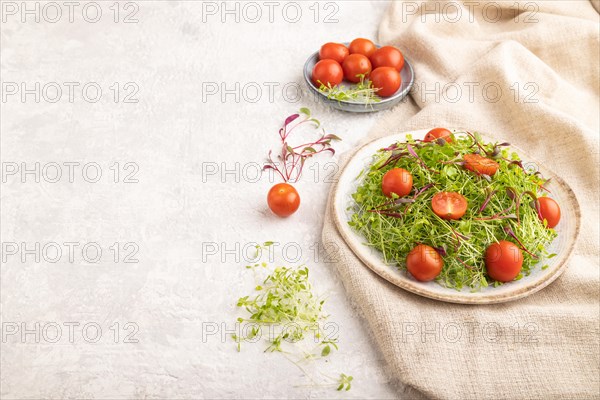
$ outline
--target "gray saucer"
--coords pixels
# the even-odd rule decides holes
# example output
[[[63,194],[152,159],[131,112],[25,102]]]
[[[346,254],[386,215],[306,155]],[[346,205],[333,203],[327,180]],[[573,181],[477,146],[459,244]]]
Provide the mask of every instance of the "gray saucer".
[[[405,64],[400,72],[402,84],[396,93],[389,97],[383,98],[378,102],[374,102],[367,104],[361,102],[351,101],[345,101],[330,99],[315,86],[311,79],[313,67],[320,59],[317,51],[309,57],[304,66],[304,76],[306,83],[311,91],[315,94],[316,101],[321,101],[336,109],[344,111],[361,113],[368,112],[374,112],[388,109],[399,103],[402,99],[406,97],[413,85],[414,81],[414,71],[409,61],[405,57]]]

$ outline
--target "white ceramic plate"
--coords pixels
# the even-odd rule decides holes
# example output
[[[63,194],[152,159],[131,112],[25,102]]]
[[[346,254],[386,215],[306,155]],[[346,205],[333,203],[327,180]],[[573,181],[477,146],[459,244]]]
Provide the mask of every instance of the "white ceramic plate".
[[[347,244],[366,266],[385,279],[399,287],[419,295],[447,302],[477,304],[486,304],[510,301],[524,297],[544,288],[556,279],[565,269],[567,261],[573,250],[580,228],[580,209],[576,198],[570,187],[559,177],[539,163],[528,157],[525,152],[513,146],[509,146],[520,155],[526,169],[537,168],[545,178],[551,178],[548,187],[552,197],[561,205],[561,221],[555,228],[558,235],[549,248],[550,253],[557,253],[555,257],[546,260],[542,259],[532,270],[529,276],[497,287],[490,286],[477,292],[471,292],[469,288],[465,288],[461,291],[444,287],[435,282],[418,282],[405,271],[401,271],[395,266],[384,263],[380,252],[365,244],[365,239],[348,225],[351,212],[347,208],[353,204],[352,196],[360,182],[355,179],[362,170],[369,167],[372,161],[372,157],[378,150],[396,142],[405,140],[406,134],[410,133],[415,138],[422,138],[429,130],[420,130],[387,136],[369,143],[358,150],[345,166],[335,187],[332,205],[334,218],[338,229]],[[543,264],[549,265],[545,270],[540,269]],[[482,135],[488,142],[490,136]],[[458,129],[454,132],[465,132]]]

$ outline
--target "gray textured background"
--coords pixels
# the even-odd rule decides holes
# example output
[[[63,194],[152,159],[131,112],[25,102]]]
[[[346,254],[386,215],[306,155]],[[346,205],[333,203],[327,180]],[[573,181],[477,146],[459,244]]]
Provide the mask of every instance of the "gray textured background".
[[[22,22],[21,2],[2,2],[1,75],[3,94],[1,114],[1,153],[3,170],[1,220],[3,259],[1,274],[2,335],[1,352],[1,398],[51,398],[390,398],[395,397],[382,361],[330,264],[315,256],[328,188],[325,176],[335,168],[335,159],[323,158],[298,186],[303,202],[298,214],[286,220],[275,218],[266,207],[265,196],[271,184],[267,178],[254,183],[255,166],[277,142],[277,131],[283,119],[301,106],[309,106],[328,131],[344,137],[337,150],[346,151],[365,135],[377,116],[343,114],[324,108],[305,93],[293,102],[305,59],[325,41],[347,41],[359,36],[375,38],[378,21],[385,10],[386,2],[321,3],[316,23],[313,2],[301,3],[302,16],[296,24],[284,20],[281,1],[270,22],[265,14],[257,24],[246,21],[255,14],[240,14],[240,21],[203,13],[202,2],[143,1],[119,5],[119,22],[114,22],[114,2],[98,2],[103,14],[97,23],[88,22],[82,16],[83,1],[74,11],[72,23],[63,5],[61,19],[52,24],[56,12],[42,3],[28,2],[28,8],[40,7],[40,22],[31,14]],[[302,248],[301,259],[309,264],[316,290],[328,294],[327,310],[339,328],[341,350],[309,370],[334,376],[342,372],[354,376],[354,387],[348,394],[310,384],[293,364],[277,354],[262,354],[263,345],[245,346],[240,354],[217,334],[202,341],[202,323],[233,324],[238,314],[234,302],[253,287],[240,253],[246,243],[269,240]],[[52,248],[38,260],[13,250],[22,246],[61,244],[62,258],[54,263]],[[240,82],[239,101],[229,94],[224,101],[217,95],[201,99],[206,82],[231,88]],[[89,262],[82,256],[82,245],[96,242],[103,250],[100,262]],[[93,81],[103,90],[99,102],[82,99],[82,86]],[[40,84],[40,102],[30,94],[21,99],[21,82],[32,88]],[[31,168],[40,163],[39,184],[34,174],[21,175],[23,166]],[[85,163],[99,166],[103,176],[93,184],[94,168],[82,171]],[[63,89],[61,99],[53,104],[54,89],[46,84],[53,82]],[[248,84],[263,88],[262,96],[254,103],[256,92],[241,90]],[[124,103],[122,98],[137,86],[136,103]],[[133,166],[137,166],[136,183],[122,182]],[[77,242],[73,260],[69,259],[64,242]],[[66,82],[77,82],[73,102],[69,101]],[[137,246],[136,263],[125,263],[124,257]],[[136,23],[123,23],[123,18],[137,8]],[[49,182],[56,174],[56,162],[64,174],[58,183]],[[136,327],[135,343],[126,343],[125,336]],[[72,183],[65,163],[76,163]],[[116,263],[110,247],[116,242],[120,249]],[[96,325],[103,330],[96,343],[92,343]],[[78,324],[70,341],[67,323]],[[52,343],[58,325],[63,330],[57,343]],[[202,171],[217,166],[216,175],[203,175]],[[266,84],[274,85],[274,98],[270,100]],[[217,254],[203,254],[212,245],[218,246]],[[114,102],[115,83],[119,83],[119,102]],[[333,11],[334,22],[324,24],[324,18]],[[240,172],[223,175],[223,168],[236,169]],[[237,243],[241,250],[226,254],[223,249],[234,249]],[[288,83],[291,89],[286,95],[281,88]],[[87,341],[81,328],[89,326]],[[115,184],[115,162],[120,173]],[[22,337],[24,327],[34,331]],[[96,256],[92,246],[87,259]],[[20,93],[10,95],[16,84]],[[263,13],[269,10],[259,1]],[[94,8],[85,15],[94,17]]]

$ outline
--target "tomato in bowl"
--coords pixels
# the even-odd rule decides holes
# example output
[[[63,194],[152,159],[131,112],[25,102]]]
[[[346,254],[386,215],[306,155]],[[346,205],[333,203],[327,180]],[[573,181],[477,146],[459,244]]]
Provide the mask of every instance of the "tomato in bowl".
[[[327,48],[313,53],[305,62],[303,74],[310,91],[314,93],[317,101],[321,101],[334,108],[343,111],[360,113],[381,111],[393,107],[407,96],[414,83],[414,71],[410,62],[403,55],[401,59],[387,48],[392,46],[382,46],[375,44],[375,53],[363,43],[359,41],[360,46],[356,46],[356,38],[353,50],[346,53],[339,46],[352,47],[350,42],[340,43],[326,43]],[[342,64],[346,56],[371,54],[371,58],[377,61],[376,67],[386,69],[399,68],[400,83],[392,77],[391,71],[379,71],[375,75],[375,80],[386,85],[386,89],[379,92],[384,96],[379,97],[374,101],[365,101],[349,99],[339,99],[321,90],[319,85],[313,78],[313,71],[317,63],[321,61],[320,54],[332,54],[331,57]],[[354,62],[347,62],[344,72],[347,77],[352,71],[361,72],[360,57],[354,56],[356,65],[347,65]],[[367,77],[373,73],[376,68],[370,65],[368,69],[363,67]],[[355,82],[348,82],[347,78],[342,84],[347,86],[358,84]],[[394,63],[387,67],[383,64],[387,59]]]

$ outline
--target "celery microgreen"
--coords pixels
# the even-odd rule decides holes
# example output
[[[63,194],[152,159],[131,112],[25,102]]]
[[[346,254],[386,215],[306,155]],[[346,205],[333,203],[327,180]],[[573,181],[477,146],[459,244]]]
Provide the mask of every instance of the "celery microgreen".
[[[238,322],[255,324],[261,328],[268,327],[273,334],[268,338],[269,344],[266,351],[283,351],[284,340],[291,343],[295,343],[303,340],[309,336],[315,336],[319,349],[319,353],[306,353],[305,357],[314,357],[320,354],[324,356],[328,355],[337,338],[324,339],[323,337],[317,337],[322,329],[322,323],[328,318],[323,309],[324,299],[313,294],[309,279],[309,269],[305,266],[296,268],[281,266],[277,266],[255,289],[255,294],[243,297],[238,300],[237,306],[245,309],[250,316],[246,318],[239,318]],[[246,338],[238,337],[238,343]]]
[[[231,335],[240,352],[242,342],[253,343],[264,337],[266,343],[265,352],[277,352],[282,354],[299,368],[308,377],[315,381],[300,363],[329,356],[332,350],[338,350],[338,336],[327,334],[324,325],[329,317],[323,309],[325,301],[324,296],[314,294],[309,278],[309,270],[307,266],[292,267],[278,266],[273,269],[260,260],[263,249],[267,250],[275,243],[270,241],[256,246],[255,262],[245,267],[254,271],[256,281],[253,293],[239,298],[236,305],[244,310],[247,316],[236,319],[239,325],[238,334]],[[352,377],[342,374],[340,379],[336,380],[323,374],[327,379],[327,385],[338,385],[348,391]]]
[[[512,240],[524,251],[522,276],[527,276],[539,259],[551,258],[546,248],[556,236],[556,232],[546,227],[539,217],[539,206],[537,199],[545,189],[543,185],[547,182],[539,173],[527,173],[518,155],[507,147],[509,143],[485,143],[477,133],[455,134],[451,143],[440,140],[428,144],[408,136],[406,142],[400,142],[380,150],[374,155],[372,164],[360,175],[358,188],[353,195],[352,215],[349,224],[366,239],[367,245],[381,252],[384,262],[405,269],[405,257],[412,248],[421,242],[437,249],[444,258],[445,265],[437,280],[441,285],[459,290],[465,287],[475,291],[492,283],[486,273],[484,262],[485,250],[491,243],[502,240]],[[432,196],[439,191],[458,192],[467,198],[469,205],[467,212],[459,221],[444,220],[436,216],[430,205]],[[381,181],[384,174],[395,166],[403,168],[412,173],[414,184],[412,193],[405,197],[389,199],[381,192]],[[493,159],[501,165],[493,177],[474,174],[463,167],[463,156],[469,153],[478,153]],[[524,202],[525,195],[533,200],[528,203]]]
[[[372,83],[368,80],[365,79],[365,75],[360,75],[360,80],[357,84],[348,86],[341,84],[333,86],[321,84],[319,88],[320,92],[326,95],[328,99],[333,99],[339,101],[346,101],[362,103],[366,105],[374,103],[380,102],[382,98],[377,95],[378,89],[373,87]]]
[[[339,380],[339,385],[337,388],[338,392],[339,391],[343,390],[348,391],[351,389],[351,382],[354,378],[352,376],[348,376],[344,374],[341,374]]]

